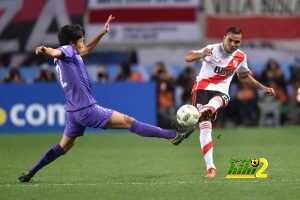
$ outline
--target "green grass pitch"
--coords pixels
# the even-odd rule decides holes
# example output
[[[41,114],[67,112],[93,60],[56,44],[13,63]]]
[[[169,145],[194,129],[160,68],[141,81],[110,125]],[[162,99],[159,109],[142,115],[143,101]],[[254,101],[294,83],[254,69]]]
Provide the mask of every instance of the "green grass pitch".
[[[37,174],[32,183],[23,184],[17,183],[17,176],[26,169],[42,155],[45,151],[59,140],[60,134],[24,134],[0,135],[0,200],[24,200],[73,199],[138,200],[144,199],[162,200],[175,200],[180,199],[184,200],[201,199],[213,200],[228,199],[232,200],[251,199],[261,199],[265,200],[284,199],[292,200],[300,199],[300,127],[286,127],[284,128],[250,128],[220,129],[214,130],[215,146],[215,160],[218,170],[218,176],[214,179],[203,179],[204,165],[198,143],[198,131],[176,148],[167,141],[151,138],[138,137],[125,131],[109,131],[99,134],[87,134],[76,142],[75,146],[69,153],[45,168]],[[230,158],[245,159],[255,157],[266,157],[270,163],[267,172],[270,177],[266,179],[230,180],[224,178],[228,170]]]

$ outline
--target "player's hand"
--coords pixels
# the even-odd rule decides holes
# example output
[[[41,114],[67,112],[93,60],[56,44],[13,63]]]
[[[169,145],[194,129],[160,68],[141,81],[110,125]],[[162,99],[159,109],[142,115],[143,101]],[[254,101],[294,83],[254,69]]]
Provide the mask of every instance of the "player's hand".
[[[205,48],[202,53],[203,53],[203,57],[210,56],[212,55],[212,48]]]
[[[270,87],[265,87],[263,90],[265,94],[265,95],[270,96],[275,96],[276,94],[274,89]]]
[[[111,21],[115,19],[116,18],[112,15],[110,15],[105,23],[103,28],[103,32],[105,33],[109,32],[110,28],[110,26],[109,26]]]
[[[37,48],[36,46],[35,53],[37,55],[44,54],[46,50],[46,47],[44,46],[38,46]]]

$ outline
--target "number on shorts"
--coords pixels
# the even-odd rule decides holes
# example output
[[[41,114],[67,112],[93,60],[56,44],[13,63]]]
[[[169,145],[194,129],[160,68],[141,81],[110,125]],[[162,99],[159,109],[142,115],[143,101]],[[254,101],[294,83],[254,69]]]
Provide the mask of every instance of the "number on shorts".
[[[230,99],[231,98],[227,95],[225,94],[220,97],[223,99],[224,103],[224,105],[227,105],[229,103]]]

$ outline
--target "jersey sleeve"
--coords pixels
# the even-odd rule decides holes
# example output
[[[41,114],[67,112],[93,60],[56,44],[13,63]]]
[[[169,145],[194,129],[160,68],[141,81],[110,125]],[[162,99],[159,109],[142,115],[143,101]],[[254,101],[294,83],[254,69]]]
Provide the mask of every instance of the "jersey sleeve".
[[[204,49],[208,48],[212,48],[212,46],[210,45],[208,45],[202,48],[203,49],[196,50],[192,50],[193,53],[201,53],[205,50]]]
[[[62,51],[63,55],[62,60],[69,60],[73,57],[75,52],[74,51],[73,47],[69,45],[64,45],[66,46],[62,46],[58,48],[58,49]]]
[[[238,68],[237,73],[239,74],[247,72],[250,72],[250,70],[248,66],[247,60],[247,56],[245,55],[244,59],[240,64]]]

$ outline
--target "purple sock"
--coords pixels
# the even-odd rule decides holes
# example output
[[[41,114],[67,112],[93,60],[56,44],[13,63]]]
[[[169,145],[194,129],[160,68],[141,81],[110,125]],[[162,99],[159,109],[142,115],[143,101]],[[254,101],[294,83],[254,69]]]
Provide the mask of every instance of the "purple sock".
[[[137,121],[134,121],[130,129],[129,130],[141,136],[148,137],[156,137],[160,138],[171,139],[175,137],[176,136],[176,132],[175,131],[163,129],[156,126],[152,126],[152,125],[141,122],[136,120]]]
[[[58,143],[57,145],[53,146],[36,164],[30,169],[29,174],[34,175],[42,168],[50,163],[65,153],[64,151]]]

